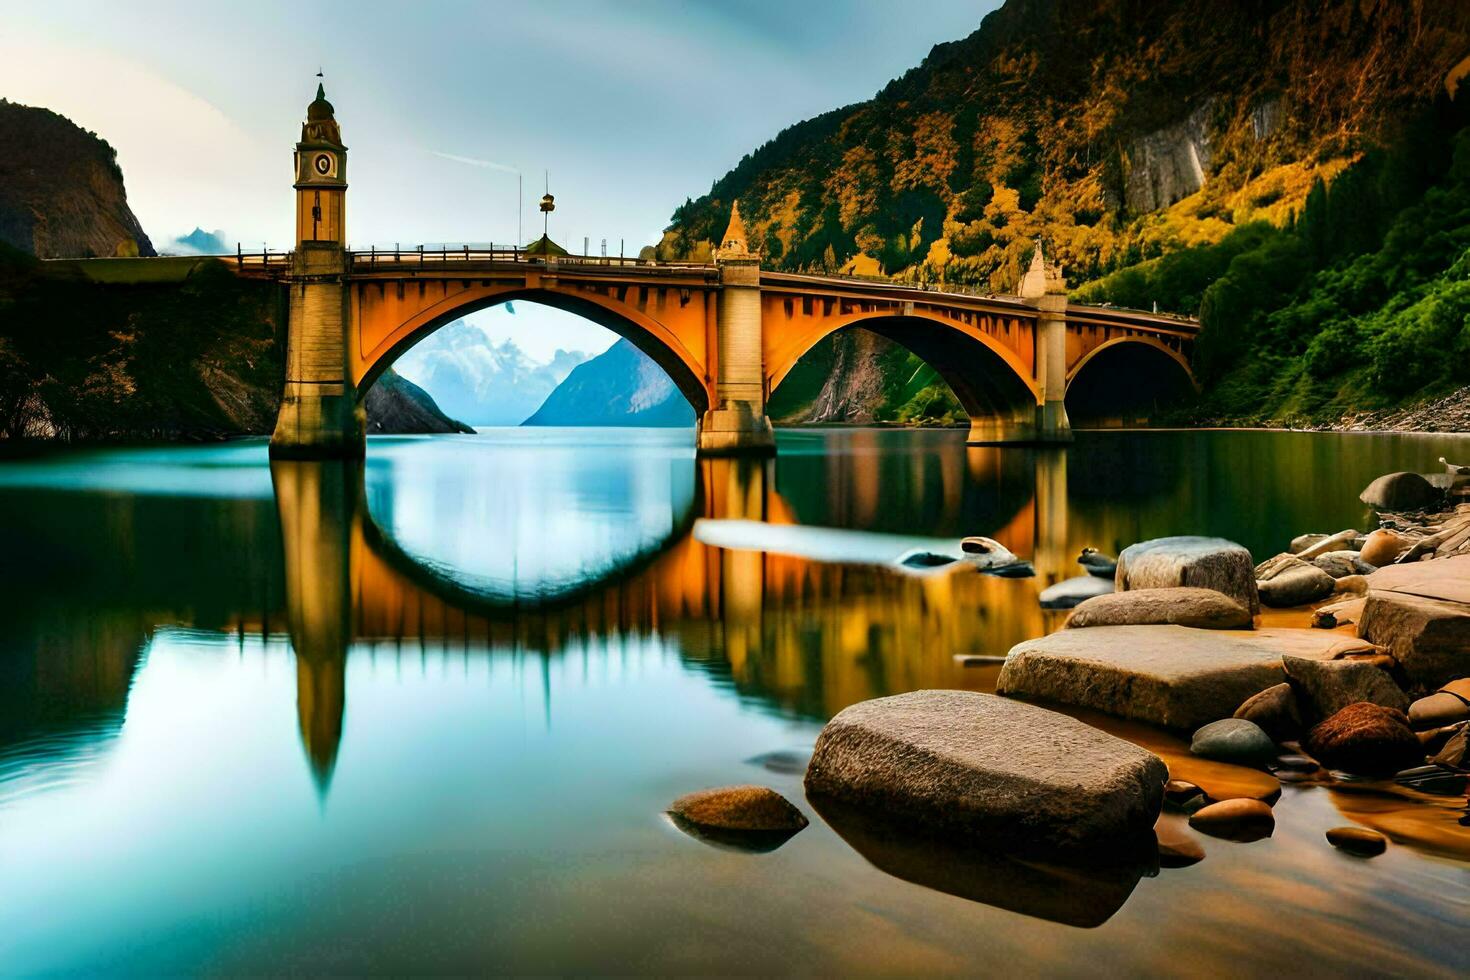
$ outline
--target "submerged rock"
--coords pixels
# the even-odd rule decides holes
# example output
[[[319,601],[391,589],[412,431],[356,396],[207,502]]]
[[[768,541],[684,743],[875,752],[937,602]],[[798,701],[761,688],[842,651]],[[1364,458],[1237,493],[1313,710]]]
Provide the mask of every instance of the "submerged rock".
[[[1295,692],[1290,683],[1280,683],[1266,689],[1246,700],[1235,712],[1233,717],[1254,722],[1273,740],[1281,742],[1296,738],[1304,729],[1305,725]]]
[[[1112,581],[1087,575],[1067,579],[1043,589],[1038,597],[1042,609],[1068,609],[1073,608],[1092,598],[1113,593],[1114,585]]]
[[[1460,797],[1466,795],[1467,775],[1437,764],[1431,764],[1403,770],[1395,774],[1394,783],[1427,794],[1443,796]]]
[[[1118,560],[1117,584],[1119,591],[1138,589],[1189,586],[1213,589],[1235,599],[1254,616],[1259,610],[1253,563],[1249,552],[1238,544],[1219,538],[1192,536],[1174,536],[1141,542],[1124,549]]]
[[[1082,602],[1069,617],[1065,624],[1068,629],[1116,625],[1176,625],[1208,629],[1251,629],[1252,617],[1246,609],[1233,599],[1212,589],[1179,587],[1155,589],[1139,589],[1091,598]]]
[[[928,690],[862,702],[842,710],[822,729],[804,782],[809,795],[824,795],[938,832],[1039,853],[1082,853],[1149,831],[1159,811],[1168,769],[1150,752],[1056,712],[994,696],[964,691]]]
[[[778,792],[761,786],[739,785],[690,793],[674,801],[667,812],[679,828],[696,839],[719,846],[760,852],[773,850],[808,825],[807,818]]]
[[[1365,776],[1389,776],[1403,769],[1424,764],[1424,754],[1421,744],[1410,728],[1404,712],[1366,702],[1346,706],[1314,727],[1307,736],[1305,747],[1310,754],[1327,767]]]
[[[1187,867],[1197,863],[1205,858],[1205,852],[1200,843],[1181,828],[1176,825],[1176,819],[1161,819],[1155,829],[1159,864],[1163,868],[1178,868]]]
[[[1270,837],[1274,830],[1274,814],[1271,807],[1264,802],[1248,799],[1230,799],[1204,807],[1192,814],[1189,820],[1190,826],[1204,834],[1238,842],[1250,842]]]
[[[1382,510],[1420,510],[1433,505],[1439,498],[1440,494],[1421,474],[1410,472],[1397,472],[1381,476],[1370,483],[1360,494],[1360,500],[1372,507]]]
[[[777,750],[760,754],[745,760],[747,764],[755,765],[780,774],[795,775],[804,773],[811,756],[810,750]]]
[[[1239,765],[1260,766],[1277,757],[1277,746],[1268,734],[1252,721],[1236,718],[1229,718],[1213,722],[1198,729],[1193,735],[1190,750],[1193,754],[1206,758]]]
[[[1365,828],[1350,826],[1331,828],[1326,833],[1326,838],[1334,847],[1356,856],[1367,857],[1377,856],[1386,850],[1387,840],[1382,834]]]
[[[997,693],[1090,708],[1167,727],[1189,729],[1230,716],[1247,698],[1286,680],[1280,659],[1287,654],[1326,660],[1346,651],[1372,651],[1372,644],[1312,629],[1261,629],[1250,632],[1193,629],[1179,626],[1109,626],[1063,630],[1013,646],[997,680]]]
[[[1323,661],[1287,656],[1283,660],[1283,667],[1300,703],[1307,708],[1307,714],[1314,720],[1326,719],[1351,703],[1368,702],[1402,711],[1409,707],[1409,699],[1388,674],[1370,662],[1347,660]]]

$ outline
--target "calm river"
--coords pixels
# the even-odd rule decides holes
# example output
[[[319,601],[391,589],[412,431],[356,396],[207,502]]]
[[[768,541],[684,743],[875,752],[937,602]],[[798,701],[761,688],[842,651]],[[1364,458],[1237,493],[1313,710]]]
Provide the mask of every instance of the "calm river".
[[[1082,434],[1070,450],[966,449],[961,432],[784,431],[773,463],[696,462],[690,432],[518,429],[467,436],[371,439],[366,467],[268,464],[265,444],[76,451],[0,463],[0,973],[552,972],[637,973],[1450,974],[1465,967],[1470,890],[1470,827],[1460,826],[1464,802],[1286,786],[1274,838],[1247,845],[1206,839],[1202,864],[1122,882],[1015,877],[873,846],[815,813],[801,792],[800,766],[825,718],[858,700],[925,687],[991,687],[995,668],[963,666],[956,655],[1000,653],[1059,624],[1036,604],[1041,587],[1077,573],[1076,553],[1174,533],[1222,534],[1266,558],[1302,531],[1362,527],[1371,519],[1356,495],[1378,473],[1470,458],[1470,438],[1242,432]],[[681,834],[661,813],[672,799],[696,789],[746,781],[775,787],[811,816],[813,825],[770,854],[720,850]],[[1037,565],[1035,579],[915,573],[851,561],[967,534],[989,534]],[[802,525],[823,560],[701,544],[701,517]],[[1333,851],[1322,833],[1348,821],[1379,827],[1396,842],[1370,862]],[[1185,766],[1173,736],[1110,724]]]

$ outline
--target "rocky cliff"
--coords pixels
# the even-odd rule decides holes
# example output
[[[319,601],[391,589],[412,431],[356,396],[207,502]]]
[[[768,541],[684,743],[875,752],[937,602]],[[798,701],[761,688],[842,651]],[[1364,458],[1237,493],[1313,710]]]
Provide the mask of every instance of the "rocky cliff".
[[[20,105],[0,99],[0,241],[42,258],[72,258],[126,255],[154,255],[154,248],[129,207],[114,149],[104,140],[48,110]]]
[[[678,208],[658,250],[663,257],[705,256],[738,197],[747,227],[776,269],[831,268],[1012,289],[1037,237],[1045,239],[1075,283],[1181,245],[1218,240],[1235,225],[1260,217],[1280,223],[1301,206],[1315,178],[1335,176],[1365,149],[1396,138],[1407,112],[1442,92],[1447,76],[1470,50],[1470,5],[1389,0],[1251,0],[1009,0],[966,39],[936,46],[922,64],[886,86],[875,98],[794,125],[740,161],[707,194]]]
[[[445,414],[427,392],[390,368],[376,382],[368,391],[364,399],[368,434],[401,434],[474,433],[473,428]]]

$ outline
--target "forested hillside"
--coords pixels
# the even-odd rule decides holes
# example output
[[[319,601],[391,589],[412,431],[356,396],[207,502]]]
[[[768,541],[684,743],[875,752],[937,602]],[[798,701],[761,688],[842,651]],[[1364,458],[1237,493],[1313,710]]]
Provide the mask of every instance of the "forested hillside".
[[[1010,0],[968,38],[936,47],[927,59],[870,100],[794,125],[742,160],[705,195],[678,208],[658,250],[663,257],[705,257],[736,199],[771,268],[836,270],[1010,291],[1038,237],[1061,263],[1075,292],[1086,299],[1199,313],[1206,323],[1199,364],[1208,389],[1199,413],[1224,417],[1283,418],[1378,405],[1466,382],[1465,369],[1426,353],[1464,343],[1463,167],[1455,153],[1467,113],[1461,82],[1470,66],[1470,4],[1376,0],[1209,2]],[[814,353],[832,363],[856,365],[854,341],[837,339]],[[895,403],[889,378],[888,417],[920,411],[911,398]],[[779,408],[820,402],[809,376],[804,390]],[[847,379],[832,374],[826,384],[848,391]],[[881,343],[867,347],[870,357],[887,357]],[[1386,369],[1408,357],[1406,372]]]

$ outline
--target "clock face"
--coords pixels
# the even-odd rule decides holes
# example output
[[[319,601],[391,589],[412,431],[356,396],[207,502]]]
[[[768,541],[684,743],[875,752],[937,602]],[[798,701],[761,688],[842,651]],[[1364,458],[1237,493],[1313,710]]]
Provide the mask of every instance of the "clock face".
[[[335,169],[334,160],[331,154],[325,153],[318,153],[311,162],[316,173],[320,176],[326,177],[331,175]]]

